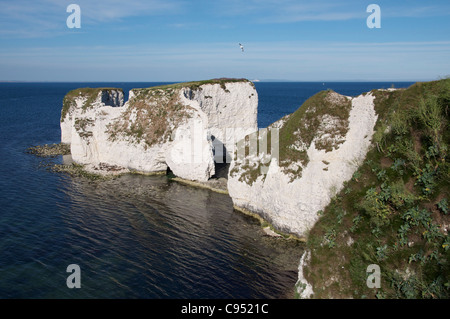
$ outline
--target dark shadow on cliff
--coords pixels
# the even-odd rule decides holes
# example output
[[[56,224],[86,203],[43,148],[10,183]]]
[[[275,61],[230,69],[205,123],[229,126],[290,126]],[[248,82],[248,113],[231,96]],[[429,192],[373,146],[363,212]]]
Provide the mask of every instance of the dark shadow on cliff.
[[[223,178],[228,179],[228,175],[230,164],[231,163],[215,163],[215,174],[210,178]]]
[[[230,160],[231,156],[228,154],[227,149],[223,142],[218,139],[215,136],[211,135],[213,146],[213,153],[215,165],[215,174],[210,178],[223,178],[228,179],[228,173],[230,164]]]

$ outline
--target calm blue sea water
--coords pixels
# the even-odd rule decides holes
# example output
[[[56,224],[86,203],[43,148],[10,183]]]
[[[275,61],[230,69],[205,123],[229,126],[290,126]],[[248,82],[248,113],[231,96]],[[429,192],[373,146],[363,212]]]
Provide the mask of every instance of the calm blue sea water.
[[[162,177],[124,176],[112,181],[93,182],[47,171],[46,164],[60,162],[61,158],[45,160],[26,153],[28,146],[60,142],[59,120],[63,97],[69,90],[81,87],[113,86],[122,88],[127,92],[132,88],[158,85],[163,83],[0,83],[0,298],[285,298],[291,296],[297,277],[298,262],[302,252],[300,244],[265,237],[256,221],[232,210],[232,201],[225,195],[181,185]],[[321,90],[329,88],[346,95],[355,95],[375,88],[390,87],[391,83],[272,83],[258,82],[256,86],[259,97],[259,126],[264,127],[298,108],[307,98]],[[68,264],[78,264],[81,269],[81,289],[69,289],[66,285]],[[396,87],[407,87],[412,83],[394,83]]]

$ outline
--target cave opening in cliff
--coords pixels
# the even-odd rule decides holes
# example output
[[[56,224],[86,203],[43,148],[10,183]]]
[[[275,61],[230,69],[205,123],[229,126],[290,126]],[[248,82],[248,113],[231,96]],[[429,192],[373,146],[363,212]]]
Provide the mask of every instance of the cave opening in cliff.
[[[213,135],[211,135],[211,138],[213,146],[213,152],[215,168],[215,174],[211,177],[214,178],[226,178],[227,180],[228,175],[228,171],[230,164],[229,155],[227,155],[227,151],[226,147],[223,143],[222,141],[221,141]]]

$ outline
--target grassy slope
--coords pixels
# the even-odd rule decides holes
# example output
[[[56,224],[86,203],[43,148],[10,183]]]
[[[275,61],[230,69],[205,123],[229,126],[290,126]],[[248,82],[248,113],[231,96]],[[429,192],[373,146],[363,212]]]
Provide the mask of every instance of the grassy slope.
[[[178,89],[188,87],[192,89],[193,90],[199,89],[202,85],[211,84],[220,84],[223,89],[226,90],[226,88],[225,84],[228,83],[243,82],[247,82],[251,84],[251,85],[255,85],[250,81],[246,79],[226,78],[215,78],[217,79],[204,80],[200,81],[184,82],[166,85],[152,87],[147,89],[164,89],[162,90],[171,89]]]
[[[222,78],[208,80],[178,83],[139,89],[133,89],[136,98],[129,102],[129,107],[122,118],[110,124],[108,128],[111,136],[111,140],[114,141],[120,136],[125,136],[132,142],[139,142],[144,141],[146,146],[150,146],[168,139],[171,135],[170,125],[175,126],[184,118],[190,116],[186,110],[186,106],[180,104],[176,93],[182,88],[189,88],[194,91],[201,90],[201,85],[212,84],[219,84],[227,93],[226,83],[247,82],[253,85],[253,83],[246,79]],[[75,106],[75,98],[81,96],[87,98],[82,109],[87,109],[96,98],[101,91],[114,90],[123,90],[114,88],[80,88],[68,92],[64,98],[61,114],[61,123],[65,120],[67,113],[71,107]],[[130,119],[132,116],[132,112],[136,112],[137,118],[130,126]],[[77,126],[81,130],[87,123],[78,120]]]
[[[338,147],[339,142],[334,141],[334,137],[344,137],[348,130],[348,120],[351,107],[351,102],[343,97],[333,100],[332,96],[339,96],[333,91],[329,90],[319,92],[304,102],[302,106],[289,116],[289,118],[280,130],[279,135],[280,144],[279,146],[280,166],[294,178],[300,178],[302,169],[301,165],[297,170],[291,170],[287,167],[293,162],[300,162],[304,168],[308,162],[307,150],[315,138],[328,133],[332,138],[326,140],[320,139],[316,139],[316,148],[320,150],[331,151]],[[325,118],[334,119],[336,124],[325,129],[321,126],[326,122]],[[296,144],[305,145],[304,150],[298,150],[291,147]]]
[[[450,79],[432,82],[418,83],[405,90],[391,91],[372,91],[376,96],[375,103],[378,119],[373,140],[374,147],[368,154],[364,163],[326,209],[321,213],[321,217],[310,233],[307,245],[311,252],[311,260],[305,270],[305,277],[313,285],[316,298],[448,298],[450,281],[450,243],[447,230],[450,226],[449,187],[450,176],[448,158],[448,148],[450,144],[449,121]],[[366,284],[367,275],[366,270],[369,264],[378,264],[381,269],[381,289],[369,289]]]
[[[117,90],[122,91],[122,89],[114,88],[90,88],[81,88],[69,91],[65,96],[63,100],[63,107],[61,113],[61,122],[64,122],[67,113],[71,107],[75,106],[75,97],[86,97],[86,100],[83,106],[83,110],[90,106],[91,103],[97,98],[99,93],[102,91]]]
[[[128,102],[128,106],[122,116],[108,125],[108,131],[110,135],[110,140],[114,142],[117,138],[126,137],[128,141],[138,143],[145,142],[146,147],[154,145],[161,142],[164,142],[171,137],[172,132],[169,127],[177,127],[179,123],[189,116],[188,107],[182,104],[179,99],[178,92],[179,88],[172,86],[165,86],[161,87],[154,87],[143,89],[133,89],[135,97]]]
[[[199,89],[201,85],[210,84],[220,84],[223,89],[227,90],[225,85],[226,83],[243,82],[248,82],[254,85],[253,82],[246,79],[222,78],[213,79],[200,81],[185,82],[159,86],[143,89],[134,89],[140,92],[149,92],[155,90],[170,90],[179,89],[184,87],[188,87],[194,90]],[[64,98],[61,118],[61,122],[63,122],[65,118],[66,114],[72,105],[74,105],[74,101],[75,97],[82,96],[88,97],[84,105],[88,107],[97,96],[100,91],[114,90],[118,90],[122,91],[122,89],[114,88],[88,88],[81,88],[73,90],[68,92]]]
[[[145,147],[149,147],[159,143],[164,142],[171,138],[173,128],[177,127],[182,121],[191,116],[190,107],[182,104],[178,94],[181,88],[189,88],[194,91],[202,90],[201,85],[214,84],[219,84],[227,93],[226,83],[243,82],[253,83],[245,79],[239,79],[221,78],[208,80],[191,82],[185,82],[146,88],[137,89],[133,89],[135,97],[129,101],[128,107],[121,118],[112,123],[108,127],[108,131],[110,135],[110,139],[114,141],[118,138],[125,137],[131,142],[140,143],[141,141],[145,142]]]
[[[287,117],[285,122],[279,131],[279,164],[286,174],[290,175],[291,180],[301,177],[303,168],[308,164],[309,160],[307,150],[315,138],[315,148],[328,152],[337,148],[342,142],[348,130],[348,120],[351,107],[351,101],[331,90],[319,92],[304,102],[301,107]],[[261,164],[258,159],[249,155],[249,149],[248,140],[256,137],[261,138],[263,134],[261,130],[259,133],[254,133],[246,137],[246,149],[245,153],[246,157],[244,161],[238,161],[230,173],[233,176],[241,170],[239,180],[251,185],[261,176],[265,179],[265,174],[261,172]],[[270,154],[271,144],[271,135],[272,125],[268,126],[267,139],[267,146],[268,154]],[[330,119],[334,119],[334,125],[325,125]],[[289,166],[293,163],[298,163],[295,169]],[[329,137],[325,139],[316,137],[325,135]],[[299,149],[300,145],[304,146],[304,149]],[[259,152],[259,145],[257,145],[257,151]]]

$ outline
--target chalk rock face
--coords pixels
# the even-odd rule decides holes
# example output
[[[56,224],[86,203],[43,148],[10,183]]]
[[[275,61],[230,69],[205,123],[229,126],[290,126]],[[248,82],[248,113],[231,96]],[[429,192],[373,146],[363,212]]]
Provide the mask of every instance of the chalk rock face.
[[[85,110],[88,108],[105,106],[118,107],[123,106],[123,91],[120,89],[113,89],[109,88],[97,89],[85,88],[83,89],[73,90],[66,95],[63,102],[63,107],[61,117],[61,142],[67,144],[71,144],[71,134],[73,125],[74,115],[78,114],[80,110]]]
[[[233,154],[236,143],[250,133],[257,131],[257,117],[258,95],[252,83],[248,82],[231,82],[224,84],[203,85],[198,89],[184,88],[182,94],[182,100],[185,104],[202,111],[208,120],[208,128],[213,139],[213,143],[215,151],[215,158],[217,162],[221,161],[222,154],[227,162],[231,162],[231,154]]]
[[[317,213],[328,205],[333,197],[342,189],[344,182],[350,179],[367,154],[370,146],[377,118],[371,93],[352,98],[343,96],[331,91],[323,91],[309,99],[295,112],[274,123],[263,133],[250,135],[247,142],[241,142],[243,148],[251,149],[248,156],[238,151],[230,166],[228,182],[228,190],[235,206],[258,214],[282,231],[305,237],[319,217]],[[270,134],[271,151],[270,155],[252,152],[252,140],[260,142],[266,133]]]
[[[70,143],[73,161],[98,170],[131,170],[148,173],[166,171],[168,167],[175,175],[190,180],[205,181],[215,174],[214,152],[219,153],[224,145],[216,143],[220,139],[228,139],[232,145],[251,131],[257,130],[257,95],[252,83],[246,80],[227,80],[221,79],[205,81],[184,83],[143,89],[132,89],[129,94],[129,100],[123,105],[123,92],[119,89],[80,89],[69,92],[65,97],[61,119],[61,139],[63,143]],[[217,130],[216,123],[221,123],[222,127],[246,127],[247,131],[231,130],[227,135],[220,135],[221,131]],[[247,118],[234,120],[234,116]],[[213,129],[216,135],[210,135]],[[240,110],[240,114],[232,113]]]

